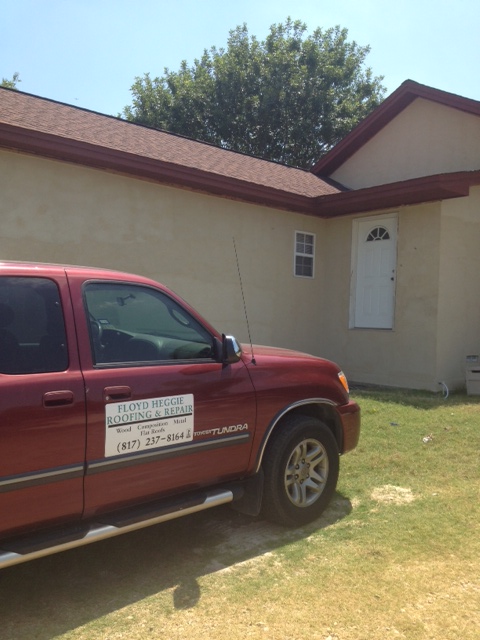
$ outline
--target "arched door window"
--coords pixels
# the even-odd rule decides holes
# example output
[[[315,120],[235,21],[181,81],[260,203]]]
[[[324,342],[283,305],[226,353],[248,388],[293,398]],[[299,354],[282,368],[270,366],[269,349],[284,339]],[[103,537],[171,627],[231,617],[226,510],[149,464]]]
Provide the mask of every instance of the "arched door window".
[[[367,242],[383,240],[390,240],[390,235],[387,229],[382,226],[378,226],[371,230],[367,237]]]

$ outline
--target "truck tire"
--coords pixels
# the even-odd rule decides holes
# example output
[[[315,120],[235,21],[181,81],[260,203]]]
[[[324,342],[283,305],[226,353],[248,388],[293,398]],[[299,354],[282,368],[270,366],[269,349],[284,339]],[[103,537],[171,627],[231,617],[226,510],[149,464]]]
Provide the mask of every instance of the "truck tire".
[[[313,417],[298,415],[290,418],[277,433],[273,435],[265,453],[263,464],[265,479],[262,512],[267,519],[288,526],[294,526],[306,524],[318,518],[330,501],[336,487],[339,471],[339,455],[336,441],[332,433],[324,423]]]

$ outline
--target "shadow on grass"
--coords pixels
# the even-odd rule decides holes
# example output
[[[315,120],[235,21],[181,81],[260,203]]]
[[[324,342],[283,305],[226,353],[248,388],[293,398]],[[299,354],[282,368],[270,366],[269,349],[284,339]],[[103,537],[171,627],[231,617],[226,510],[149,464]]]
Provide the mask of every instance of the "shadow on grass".
[[[17,566],[0,571],[0,639],[5,640],[48,640],[143,599],[172,589],[171,610],[193,608],[202,599],[199,577],[231,567],[237,563],[257,558],[286,544],[306,538],[316,531],[323,529],[346,517],[352,510],[351,501],[337,492],[329,507],[317,521],[300,529],[293,530],[274,525],[263,520],[248,518],[226,507],[218,508]]]

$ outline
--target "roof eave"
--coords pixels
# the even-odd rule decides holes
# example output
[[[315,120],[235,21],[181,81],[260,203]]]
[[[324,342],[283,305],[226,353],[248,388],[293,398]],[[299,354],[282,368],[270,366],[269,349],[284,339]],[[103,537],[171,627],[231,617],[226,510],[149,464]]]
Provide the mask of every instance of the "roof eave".
[[[107,170],[167,185],[190,189],[198,192],[322,218],[330,218],[349,214],[371,212],[389,208],[460,197],[468,195],[470,186],[480,183],[480,171],[463,172],[430,176],[384,185],[314,197],[289,192],[235,178],[212,173],[192,167],[167,162],[66,138],[0,123],[0,146],[61,161],[71,162],[94,168]]]
[[[419,204],[468,196],[470,187],[480,184],[480,171],[468,171],[448,174],[433,175],[390,184],[377,186],[315,198],[314,215],[324,218],[331,218],[344,215],[378,211],[403,206]]]
[[[0,123],[0,147],[28,153],[56,160],[76,163],[93,168],[109,170],[164,184],[198,191],[203,193],[311,215],[313,203],[311,197],[212,173],[192,167],[167,162],[66,138]]]

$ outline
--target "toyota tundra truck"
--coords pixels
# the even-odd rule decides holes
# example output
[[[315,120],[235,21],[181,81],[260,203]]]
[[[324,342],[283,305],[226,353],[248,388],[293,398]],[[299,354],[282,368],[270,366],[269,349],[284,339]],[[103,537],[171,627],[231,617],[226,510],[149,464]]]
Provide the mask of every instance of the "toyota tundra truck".
[[[339,470],[339,456],[355,448],[360,433],[360,409],[350,400],[346,377],[335,363],[303,353],[265,346],[241,346],[232,336],[222,335],[171,290],[147,278],[109,270],[72,266],[5,262],[0,264],[0,567],[5,567],[227,503],[244,513],[267,518],[288,526],[301,526],[319,517],[329,502],[336,487]]]

